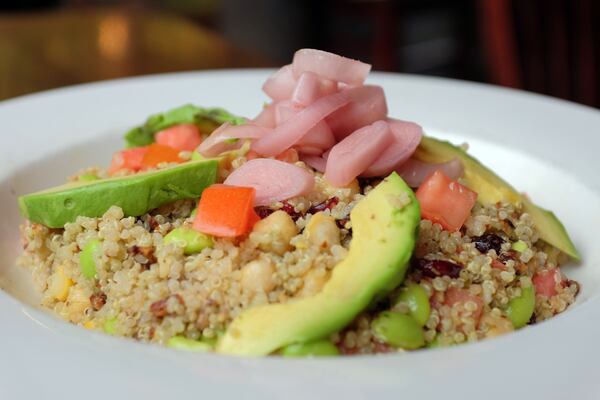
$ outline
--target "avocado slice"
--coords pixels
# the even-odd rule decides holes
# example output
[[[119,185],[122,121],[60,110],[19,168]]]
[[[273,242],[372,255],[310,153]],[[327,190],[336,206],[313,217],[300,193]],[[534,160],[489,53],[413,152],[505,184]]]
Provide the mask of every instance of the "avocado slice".
[[[245,118],[236,116],[221,108],[202,108],[191,104],[187,104],[163,113],[155,114],[149,117],[143,125],[131,129],[125,134],[126,148],[137,147],[148,145],[154,142],[154,136],[156,132],[177,124],[194,123],[204,132],[210,132],[223,123],[228,122],[234,125],[238,125],[246,122]]]
[[[377,297],[388,292],[401,283],[404,278],[408,262],[414,249],[420,218],[420,209],[413,192],[395,172],[386,178],[359,203],[351,213],[353,237],[347,257],[335,267],[330,278],[321,291],[313,296],[282,304],[273,304],[258,306],[244,311],[233,321],[217,345],[217,352],[234,355],[255,356],[266,355],[292,343],[303,343],[321,339],[341,329],[349,323]],[[409,199],[408,204],[404,204],[403,199]]]
[[[414,155],[418,160],[436,163],[445,162],[458,157],[463,163],[465,175],[464,179],[467,186],[478,193],[478,200],[483,204],[494,204],[498,202],[506,202],[516,205],[522,205],[524,211],[530,214],[539,233],[541,239],[565,253],[577,261],[581,260],[579,254],[560,220],[550,211],[536,205],[516,190],[509,184],[462,149],[448,142],[424,136]]]
[[[217,176],[218,158],[209,160],[188,162],[172,167],[133,175],[86,182],[78,181],[19,197],[18,202],[21,215],[32,222],[39,223],[52,228],[62,228],[66,223],[75,221],[77,216],[98,217],[104,214],[111,206],[116,205],[122,208],[126,216],[138,216],[162,205],[178,200],[199,197],[204,188],[214,183]]]

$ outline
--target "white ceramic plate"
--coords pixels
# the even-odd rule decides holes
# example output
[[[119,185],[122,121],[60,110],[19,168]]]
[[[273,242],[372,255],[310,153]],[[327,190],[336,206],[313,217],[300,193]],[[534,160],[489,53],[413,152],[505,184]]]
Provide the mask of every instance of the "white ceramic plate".
[[[598,154],[600,146],[600,112],[553,99],[500,88],[447,80],[388,74],[372,74],[369,81],[385,86],[391,115],[421,123],[428,133],[470,143],[473,153],[520,189],[528,192],[538,203],[554,210],[561,217],[582,254],[583,264],[564,268],[569,276],[581,282],[583,289],[574,308],[552,320],[497,339],[441,350],[429,350],[391,356],[336,358],[320,360],[245,359],[206,354],[185,353],[106,336],[66,324],[36,307],[37,299],[31,288],[29,274],[14,267],[14,260],[19,250],[17,195],[59,183],[81,167],[107,164],[113,151],[122,146],[121,135],[128,128],[143,121],[149,114],[186,103],[222,106],[242,115],[255,116],[265,98],[259,90],[269,71],[225,71],[157,76],[98,83],[51,91],[0,103],[0,288],[0,363],[0,399],[99,399],[132,398],[154,399],[217,398],[304,399],[313,398],[508,399],[600,399],[598,372],[600,325],[600,248],[596,234],[600,221]]]

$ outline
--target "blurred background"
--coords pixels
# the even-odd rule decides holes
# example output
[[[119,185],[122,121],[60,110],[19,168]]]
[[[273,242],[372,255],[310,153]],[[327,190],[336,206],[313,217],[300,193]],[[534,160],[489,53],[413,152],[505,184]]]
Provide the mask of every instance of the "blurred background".
[[[313,47],[334,52],[371,63],[376,70],[439,76],[491,83],[543,93],[596,107],[600,107],[600,23],[600,0],[359,0],[140,0],[123,1],[95,0],[1,0],[0,5],[0,100],[32,92],[71,84],[152,73],[219,68],[272,67],[290,62],[294,50],[303,47]]]

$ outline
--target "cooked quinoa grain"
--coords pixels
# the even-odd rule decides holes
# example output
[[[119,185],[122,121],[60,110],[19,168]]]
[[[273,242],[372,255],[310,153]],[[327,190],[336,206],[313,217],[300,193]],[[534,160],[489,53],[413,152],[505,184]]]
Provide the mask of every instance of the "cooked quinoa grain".
[[[175,228],[192,226],[191,213],[195,206],[195,200],[179,201],[159,208],[141,217],[126,217],[120,208],[112,207],[100,218],[79,217],[61,229],[52,229],[28,222],[20,227],[25,249],[18,262],[31,270],[34,284],[42,294],[42,304],[64,319],[89,329],[114,329],[115,334],[142,341],[163,344],[177,334],[193,339],[218,337],[242,311],[255,305],[286,302],[318,293],[336,266],[347,254],[352,237],[351,211],[378,182],[374,180],[353,183],[343,188],[332,188],[322,176],[298,160],[297,165],[315,174],[315,189],[310,194],[256,210],[262,218],[247,237],[240,240],[213,238],[214,245],[189,256],[178,243],[164,244],[164,237]],[[529,215],[509,204],[482,205],[476,204],[461,231],[449,232],[427,220],[421,220],[416,248],[404,283],[389,295],[358,316],[347,328],[330,336],[343,354],[367,354],[405,351],[378,341],[371,328],[374,318],[383,311],[410,313],[408,304],[394,301],[407,284],[420,285],[429,300],[429,317],[424,321],[423,332],[427,346],[445,346],[494,337],[514,330],[506,310],[509,303],[532,285],[538,273],[554,273],[566,257],[542,242]],[[531,323],[542,321],[563,311],[574,302],[580,286],[558,273],[559,278],[551,296],[537,295]],[[92,239],[101,240],[100,250],[96,256],[96,276],[92,280],[81,275],[79,264],[80,250]],[[220,176],[225,176],[246,162],[244,156],[222,162]],[[107,176],[105,170],[89,168],[68,179],[76,181],[83,175]],[[388,199],[401,207],[411,200],[407,196]],[[513,244],[518,242],[521,251],[513,250]]]

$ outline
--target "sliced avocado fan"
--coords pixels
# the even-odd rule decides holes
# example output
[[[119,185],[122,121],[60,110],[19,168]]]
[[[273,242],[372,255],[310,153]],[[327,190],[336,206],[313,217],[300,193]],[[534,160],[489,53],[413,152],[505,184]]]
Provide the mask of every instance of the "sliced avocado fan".
[[[164,204],[183,199],[199,198],[204,188],[216,182],[218,159],[188,162],[169,168],[126,176],[85,182],[74,182],[19,197],[18,202],[21,215],[32,222],[39,223],[52,228],[62,228],[66,223],[75,221],[78,216],[100,217],[113,205],[121,207],[126,216],[139,216]]]
[[[478,193],[478,200],[483,204],[494,204],[498,202],[506,202],[517,206],[521,205],[524,211],[530,214],[542,240],[557,248],[577,261],[581,258],[561,221],[550,211],[537,206],[475,158],[462,149],[448,142],[424,136],[414,156],[421,161],[437,163],[445,162],[455,158],[461,159],[464,167],[465,182],[468,187]]]
[[[368,194],[351,212],[353,236],[348,254],[345,259],[335,266],[331,276],[320,292],[315,295],[282,304],[272,304],[253,307],[241,313],[231,324],[217,345],[217,352],[234,355],[253,356],[267,355],[291,343],[302,343],[324,338],[347,325],[377,297],[389,292],[403,281],[415,244],[420,218],[420,209],[413,192],[397,174],[393,173]]]

